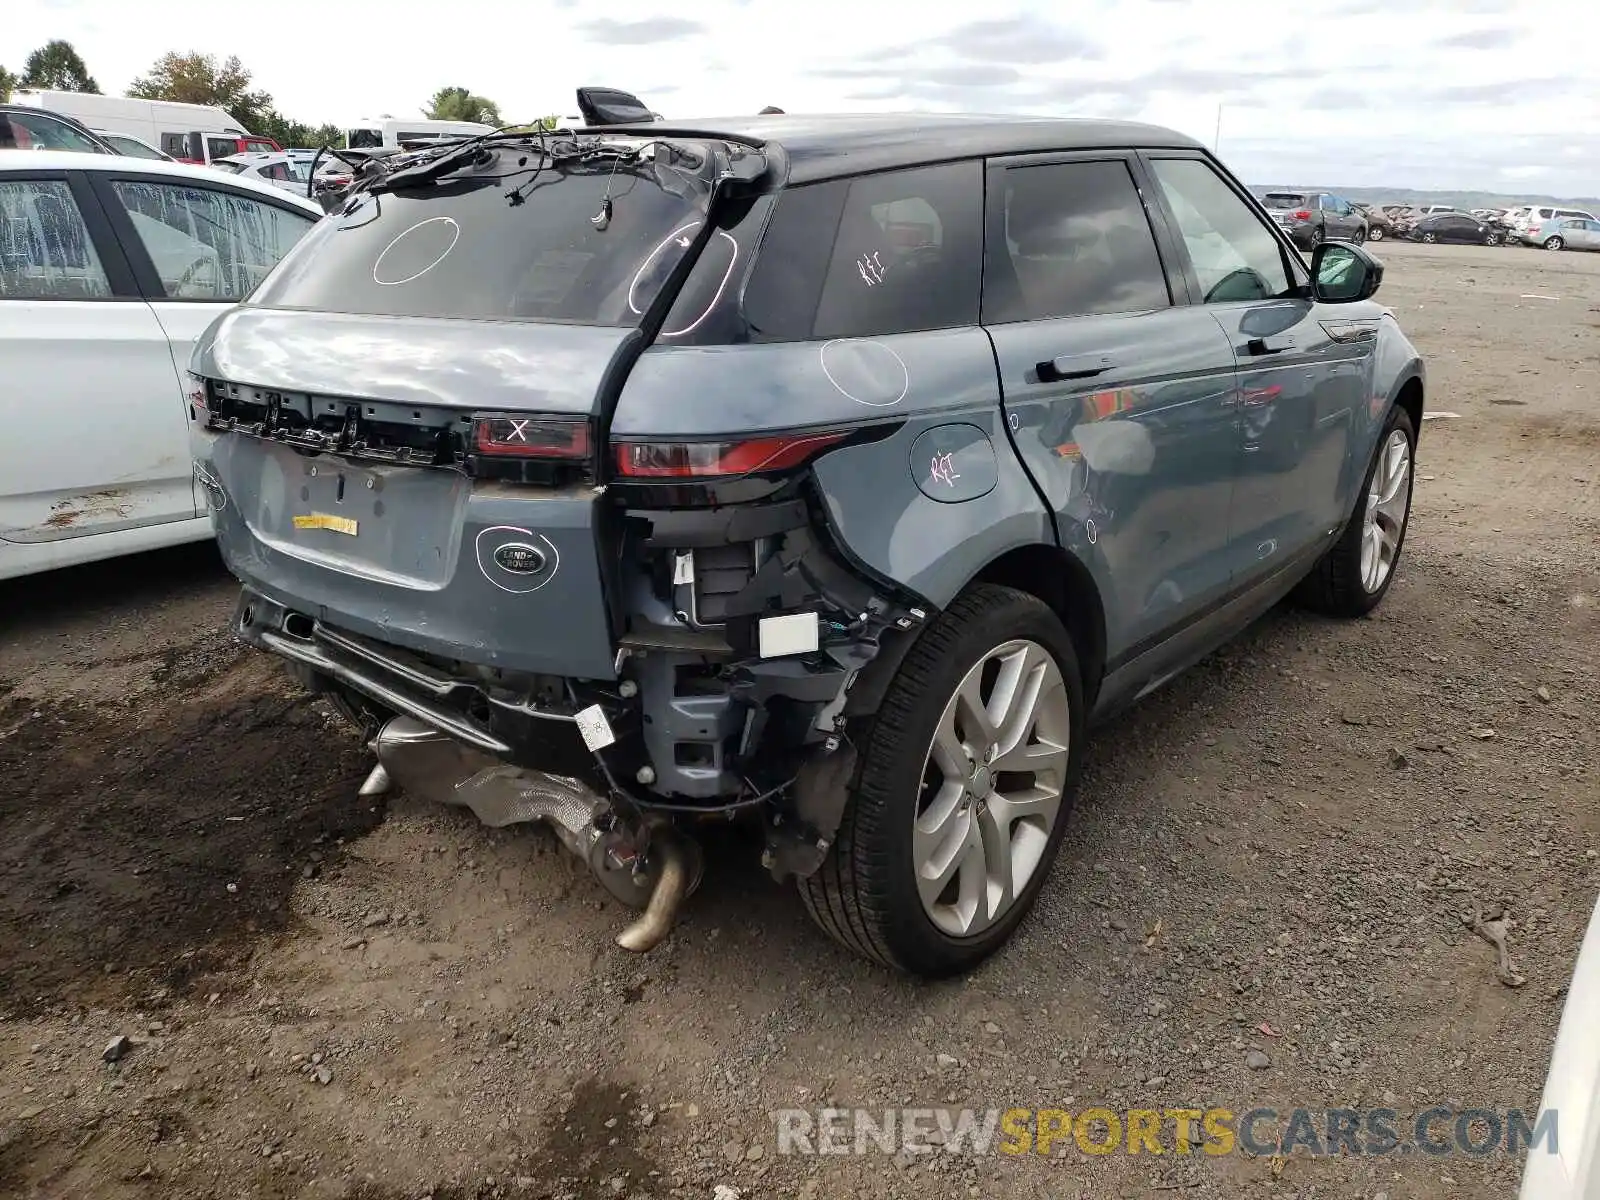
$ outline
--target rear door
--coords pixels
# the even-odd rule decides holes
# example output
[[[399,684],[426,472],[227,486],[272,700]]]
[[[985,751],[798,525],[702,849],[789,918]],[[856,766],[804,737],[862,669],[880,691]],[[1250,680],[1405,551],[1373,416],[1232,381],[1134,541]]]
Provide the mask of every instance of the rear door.
[[[168,341],[152,310],[139,295],[132,272],[93,191],[80,172],[0,170],[0,394],[0,541],[43,543],[195,517],[185,418],[174,390]]]
[[[315,223],[312,215],[224,183],[202,185],[168,175],[141,175],[135,170],[125,174],[97,173],[94,180],[98,199],[127,251],[130,264],[168,341],[166,391],[177,412],[186,413],[189,364],[195,341],[216,317],[241,300]]]
[[[1149,152],[1149,166],[1173,227],[1181,232],[1182,252],[1198,302],[1225,333],[1238,366],[1242,417],[1237,487],[1234,492],[1228,555],[1237,586],[1293,565],[1342,523],[1349,500],[1345,466],[1353,450],[1357,413],[1363,403],[1372,328],[1347,321],[1324,328],[1321,319],[1329,313],[1310,299],[1303,263],[1247,201],[1244,193],[1201,152]]]
[[[1115,663],[1153,646],[1225,595],[1230,581],[1225,554],[1237,443],[1234,360],[1226,337],[1203,309],[1190,305],[1181,280],[1175,295],[1151,217],[1140,197],[1135,156],[1110,152],[992,160],[988,171],[986,253],[982,320],[994,344],[1007,417],[1020,453],[1055,514],[1059,537],[1094,572],[1106,598],[1108,652]]]

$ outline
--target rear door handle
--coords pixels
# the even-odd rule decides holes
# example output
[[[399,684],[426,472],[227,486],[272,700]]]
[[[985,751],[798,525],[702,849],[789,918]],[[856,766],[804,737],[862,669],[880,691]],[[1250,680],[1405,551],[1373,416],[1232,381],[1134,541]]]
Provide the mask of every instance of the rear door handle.
[[[1102,374],[1115,364],[1111,355],[1060,356],[1035,364],[1039,382],[1052,382],[1091,378]]]
[[[1246,345],[1246,352],[1253,356],[1277,354],[1294,348],[1295,342],[1292,337],[1283,336],[1259,337],[1250,339]]]

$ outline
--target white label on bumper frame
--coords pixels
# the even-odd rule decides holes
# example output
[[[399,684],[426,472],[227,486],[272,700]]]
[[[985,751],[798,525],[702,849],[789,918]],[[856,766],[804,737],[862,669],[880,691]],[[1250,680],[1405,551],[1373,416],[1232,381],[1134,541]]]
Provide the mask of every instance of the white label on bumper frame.
[[[814,612],[762,618],[758,624],[758,649],[760,657],[767,658],[814,652],[819,648],[819,618]]]
[[[581,736],[587,748],[592,752],[596,752],[613,744],[616,738],[602,707],[597,704],[588,707],[575,714],[575,721]]]

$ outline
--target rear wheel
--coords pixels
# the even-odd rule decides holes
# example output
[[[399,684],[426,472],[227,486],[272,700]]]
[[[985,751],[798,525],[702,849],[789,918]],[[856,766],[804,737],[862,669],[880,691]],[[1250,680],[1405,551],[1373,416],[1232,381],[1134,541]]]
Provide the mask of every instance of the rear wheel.
[[[1420,236],[1420,240],[1425,243],[1435,243],[1437,239],[1435,234],[1430,231],[1425,231]]]
[[[1313,228],[1310,234],[1310,244],[1313,249],[1320,245],[1325,238],[1325,230],[1321,225]]]
[[[863,743],[850,801],[827,858],[816,873],[800,881],[801,896],[815,921],[842,945],[886,965],[927,977],[948,976],[971,968],[1005,943],[1034,902],[1059,848],[1076,783],[1083,716],[1082,684],[1072,643],[1051,608],[1026,592],[980,584],[963,595],[933,622],[906,656]]]
[[[1379,242],[1383,240],[1385,236],[1384,230],[1380,227],[1373,227],[1369,230],[1368,239],[1374,242]]]
[[[1501,238],[1498,232],[1490,230],[1485,233],[1484,244],[1491,246],[1496,246],[1500,244]]]
[[[1544,249],[1551,251],[1559,251],[1564,249],[1564,241],[1562,237],[1558,235],[1552,235],[1543,242]]]
[[[1296,591],[1296,598],[1308,607],[1338,617],[1359,617],[1373,610],[1381,602],[1393,580],[1409,522],[1414,476],[1415,431],[1407,411],[1397,406],[1391,409],[1351,517],[1339,540],[1330,547]]]
[[[1363,244],[1367,239],[1368,236],[1366,228],[1358,228],[1353,235],[1353,241],[1357,244]]]

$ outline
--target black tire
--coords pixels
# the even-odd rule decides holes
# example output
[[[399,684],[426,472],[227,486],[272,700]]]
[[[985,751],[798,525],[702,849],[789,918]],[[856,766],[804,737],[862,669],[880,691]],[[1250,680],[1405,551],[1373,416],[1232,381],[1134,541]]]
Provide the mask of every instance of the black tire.
[[[1080,670],[1071,640],[1054,612],[1038,598],[1015,589],[985,584],[969,589],[931,623],[905,657],[871,725],[857,743],[860,756],[847,809],[824,863],[813,875],[799,880],[799,891],[812,918],[830,936],[849,949],[886,966],[929,979],[967,972],[1005,943],[1032,906],[1057,855],[1075,793],[1081,758],[1084,704]],[[1037,867],[1008,912],[986,930],[970,938],[955,938],[936,927],[925,911],[916,884],[911,842],[929,747],[946,704],[968,671],[995,648],[1016,638],[1029,638],[1053,654],[1064,680],[1070,708],[1069,754],[1060,808]]]
[[[1310,245],[1313,250],[1325,240],[1326,235],[1324,226],[1315,226],[1310,233]]]
[[[1415,463],[1416,432],[1408,412],[1396,405],[1386,420],[1345,528],[1340,537],[1324,554],[1296,590],[1294,599],[1306,607],[1333,617],[1354,618],[1368,614],[1381,603],[1398,572],[1411,512],[1416,474]],[[1368,592],[1361,582],[1361,547],[1365,506],[1381,450],[1396,429],[1404,431],[1410,448],[1412,465],[1407,481],[1406,512],[1394,554],[1394,564],[1376,592]]]
[[[1500,244],[1500,235],[1494,231],[1491,230],[1485,233],[1484,244],[1490,246],[1496,246]]]
[[[1355,231],[1352,239],[1355,244],[1360,245],[1366,242],[1368,235],[1365,228],[1360,228]]]
[[[1564,240],[1558,235],[1552,235],[1543,242],[1544,249],[1551,251],[1561,251],[1564,247]]]
[[[1384,230],[1380,227],[1373,227],[1369,230],[1368,237],[1369,241],[1380,242],[1386,237]]]
[[[1424,231],[1420,236],[1420,241],[1430,244],[1436,243],[1437,239],[1435,234],[1430,231]]]

